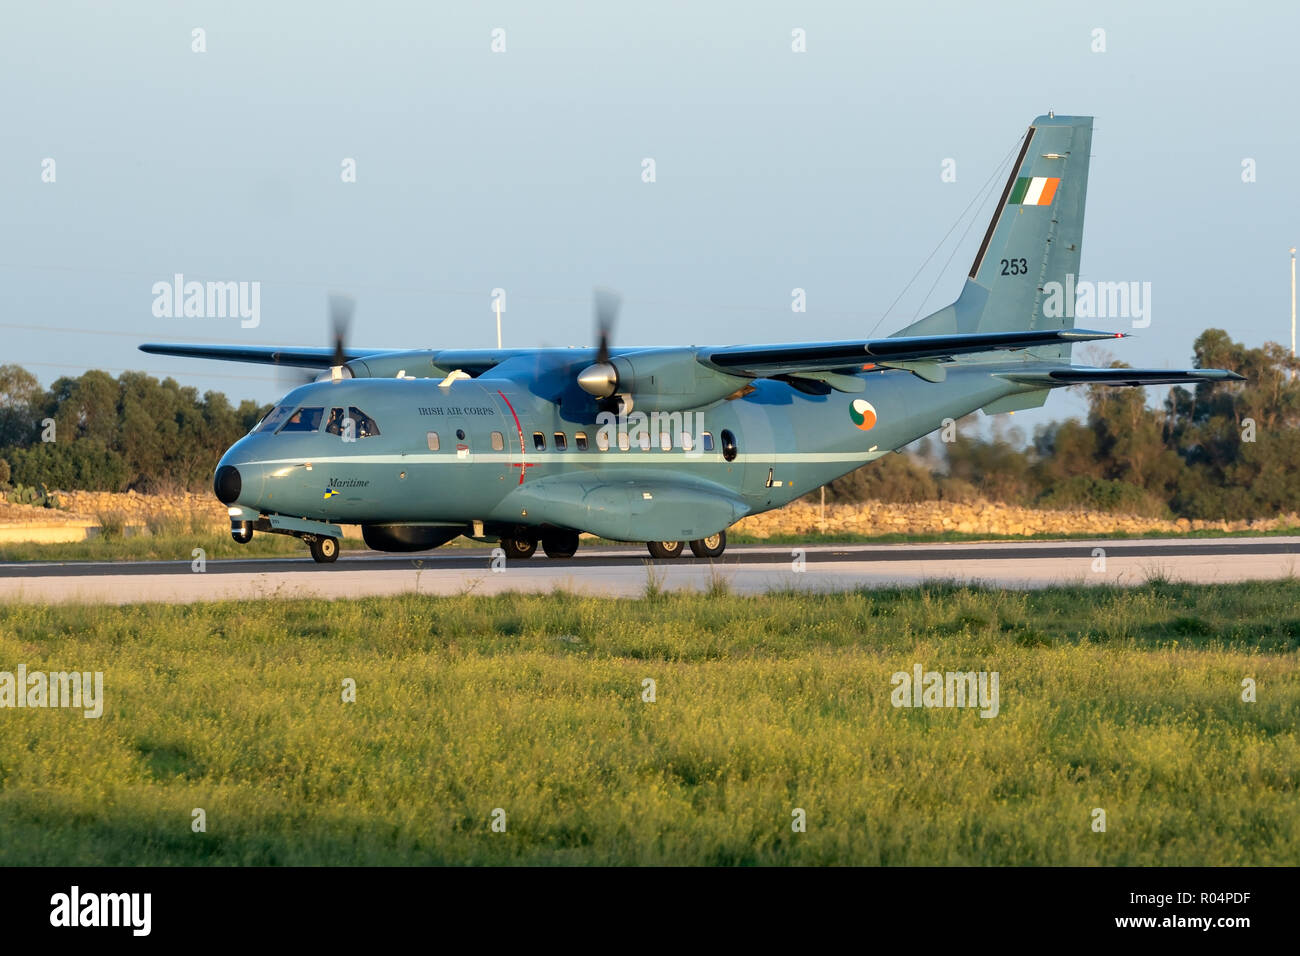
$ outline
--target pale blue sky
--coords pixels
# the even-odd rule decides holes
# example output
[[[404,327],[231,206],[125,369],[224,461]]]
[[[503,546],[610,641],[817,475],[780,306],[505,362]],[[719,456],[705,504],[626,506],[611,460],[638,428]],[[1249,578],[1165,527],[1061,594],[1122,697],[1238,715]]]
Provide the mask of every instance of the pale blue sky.
[[[1153,283],[1153,325],[1111,352],[1135,365],[1187,365],[1198,332],[1219,325],[1250,345],[1289,337],[1289,246],[1299,239],[1298,112],[1293,67],[1300,11],[1286,3],[849,3],[15,3],[0,11],[0,198],[0,360],[29,366],[44,382],[91,367],[140,369],[267,402],[282,391],[274,371],[139,354],[134,346],[148,340],[324,345],[326,290],[345,289],[358,297],[353,343],[399,347],[492,346],[491,289],[507,288],[507,345],[589,344],[593,285],[613,286],[625,296],[616,343],[648,345],[849,338],[893,331],[910,321],[937,277],[924,312],[954,299],[983,230],[987,207],[951,260],[945,246],[888,318],[880,317],[1037,113],[1096,115],[1082,277]],[[244,331],[236,319],[154,319],[151,286],[179,271],[190,278],[262,282],[261,327]],[[1044,410],[1015,416],[1022,427],[1080,411],[1081,397],[1055,394]],[[808,313],[790,312],[790,290],[807,289]],[[342,158],[357,159],[358,183],[340,182]],[[191,28],[206,29],[207,53],[191,53]],[[792,28],[807,30],[807,53],[790,52]],[[657,160],[657,183],[641,182],[641,158]],[[56,159],[57,183],[40,182],[43,158]],[[490,32],[505,29],[507,53],[492,54]],[[957,183],[940,181],[944,158],[957,160]],[[1241,182],[1244,157],[1256,159],[1258,182]],[[1090,52],[1095,27],[1106,30],[1106,53]]]

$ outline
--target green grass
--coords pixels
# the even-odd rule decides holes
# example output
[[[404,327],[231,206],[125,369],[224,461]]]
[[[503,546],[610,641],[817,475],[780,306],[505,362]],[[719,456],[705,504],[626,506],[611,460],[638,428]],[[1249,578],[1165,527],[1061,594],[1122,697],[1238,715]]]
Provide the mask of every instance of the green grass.
[[[235,543],[228,532],[203,531],[194,533],[133,534],[124,536],[95,537],[84,541],[55,543],[0,543],[0,562],[137,561],[191,560],[193,548],[204,548],[207,559],[307,555],[307,545],[296,538],[280,534],[256,534],[246,546]],[[365,549],[362,541],[344,538],[339,544],[343,550]]]
[[[1300,864],[1300,582],[1283,581],[1223,586],[1156,584],[1128,590],[1078,587],[1017,594],[945,585],[821,595],[777,593],[761,597],[660,593],[635,601],[562,595],[245,602],[117,607],[0,605],[0,668],[103,670],[107,706],[99,721],[64,710],[0,709],[0,864],[960,864]],[[997,670],[1002,713],[984,720],[974,710],[894,709],[890,676],[916,663],[935,670]],[[1258,703],[1241,702],[1242,678],[1258,681]],[[207,810],[207,833],[190,832],[194,807]],[[807,811],[807,833],[791,832],[792,809]],[[1097,806],[1109,816],[1107,833],[1089,829]],[[357,702],[340,701],[344,678],[356,680]],[[507,813],[507,832],[490,832],[493,809]],[[658,683],[656,703],[641,700],[646,677]]]

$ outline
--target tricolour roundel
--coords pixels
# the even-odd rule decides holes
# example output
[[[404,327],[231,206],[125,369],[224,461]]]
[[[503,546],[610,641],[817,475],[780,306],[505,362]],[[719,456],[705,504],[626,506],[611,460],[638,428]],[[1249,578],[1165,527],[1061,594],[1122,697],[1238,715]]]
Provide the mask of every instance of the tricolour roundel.
[[[850,410],[850,418],[858,428],[864,430],[869,430],[876,424],[877,418],[876,411],[870,402],[862,399],[857,399],[852,402]]]

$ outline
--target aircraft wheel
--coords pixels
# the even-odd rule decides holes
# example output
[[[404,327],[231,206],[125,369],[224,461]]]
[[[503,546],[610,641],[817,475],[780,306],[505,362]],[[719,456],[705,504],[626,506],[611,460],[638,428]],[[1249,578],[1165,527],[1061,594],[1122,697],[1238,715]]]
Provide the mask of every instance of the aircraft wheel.
[[[233,540],[237,543],[242,544],[246,544],[251,541],[254,533],[252,527],[251,522],[243,521],[236,524],[232,524],[231,533]]]
[[[702,558],[715,558],[722,555],[726,547],[726,532],[722,531],[717,534],[701,539],[691,541],[690,546],[694,556]]]
[[[660,559],[670,559],[679,557],[684,549],[684,543],[679,541],[652,541],[647,543],[648,550],[652,557]]]
[[[317,563],[332,563],[337,559],[339,551],[338,539],[328,536],[324,536],[308,542],[310,551],[313,558]]]
[[[500,543],[508,559],[515,560],[528,559],[535,554],[537,547],[537,541],[531,538],[519,537],[503,537]]]
[[[543,534],[542,545],[547,558],[557,559],[572,558],[578,549],[579,545],[579,534],[575,531],[554,531]]]

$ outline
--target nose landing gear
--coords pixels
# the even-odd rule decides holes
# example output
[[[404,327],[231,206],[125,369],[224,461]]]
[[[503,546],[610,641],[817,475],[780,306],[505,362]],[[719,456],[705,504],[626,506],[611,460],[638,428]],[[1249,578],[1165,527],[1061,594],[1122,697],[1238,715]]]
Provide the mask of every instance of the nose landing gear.
[[[312,558],[318,563],[332,563],[337,559],[339,551],[338,539],[328,536],[313,536],[303,536],[308,544]]]

